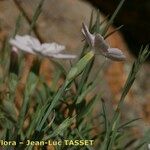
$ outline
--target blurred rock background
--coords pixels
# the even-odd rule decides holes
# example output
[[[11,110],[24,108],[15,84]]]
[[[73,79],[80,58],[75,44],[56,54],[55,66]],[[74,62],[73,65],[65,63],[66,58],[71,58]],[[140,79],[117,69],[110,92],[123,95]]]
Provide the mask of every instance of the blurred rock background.
[[[89,3],[84,1],[74,0],[46,0],[44,4],[43,9],[41,15],[36,24],[36,28],[40,37],[42,41],[47,42],[54,41],[66,45],[68,50],[74,53],[78,54],[83,45],[81,33],[81,25],[83,21],[88,23],[93,6]],[[149,28],[147,28],[148,24],[144,23],[140,18],[138,22],[138,16],[131,19],[129,17],[130,13],[136,16],[136,12],[132,11],[132,4],[129,13],[124,6],[121,12],[116,19],[115,25],[119,25],[124,24],[125,26],[122,30],[128,35],[133,35],[131,36],[126,36],[126,43],[121,33],[116,33],[111,36],[108,40],[112,47],[117,47],[121,49],[125,52],[128,57],[128,61],[124,63],[109,62],[104,72],[105,80],[103,84],[100,88],[104,92],[103,96],[107,103],[108,102],[115,105],[118,99],[126,77],[130,69],[131,64],[134,59],[128,47],[133,47],[130,45],[135,45],[137,51],[139,50],[139,46],[148,42],[149,36],[150,34],[148,34]],[[144,131],[146,127],[150,127],[150,77],[150,73],[149,64],[145,64],[142,69],[139,73],[138,78],[135,83],[126,100],[126,103],[123,110],[125,119],[131,119],[141,117],[144,119],[139,122],[139,128]],[[17,18],[20,13],[18,9],[13,0],[2,0],[0,3],[0,47],[2,47],[3,43],[7,37],[11,36],[14,30],[15,24]],[[103,0],[96,1],[88,0],[95,5],[94,6],[99,7],[101,11],[107,14],[111,15],[118,3],[113,1],[101,1]],[[16,0],[22,7],[28,15],[30,19],[38,3],[38,0]],[[43,70],[47,70],[47,74],[45,76],[50,84],[49,74],[53,69],[50,62],[46,58],[44,61]],[[27,21],[22,18],[21,21],[21,27],[18,34],[23,34],[27,33],[29,27]],[[99,66],[102,61],[103,57],[98,57],[96,61],[95,68]],[[134,3],[134,7],[138,7],[138,3]],[[127,31],[129,26],[134,27]],[[130,6],[128,3],[131,3],[127,1],[126,5]],[[95,108],[96,112],[100,107]],[[141,33],[140,37],[138,33]],[[145,16],[146,19],[146,13]]]

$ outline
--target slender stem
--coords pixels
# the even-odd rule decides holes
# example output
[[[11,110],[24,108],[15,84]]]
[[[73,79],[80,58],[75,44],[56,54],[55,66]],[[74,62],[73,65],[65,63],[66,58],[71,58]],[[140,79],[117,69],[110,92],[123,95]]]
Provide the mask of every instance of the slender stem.
[[[122,7],[123,3],[124,5],[125,0],[121,0],[118,6],[110,19],[107,24],[105,28],[102,33],[102,36],[104,36],[108,30],[110,26],[113,22],[118,13]]]
[[[58,101],[64,92],[69,83],[70,82],[65,82],[62,87],[61,87],[52,101],[47,110],[46,113],[43,118],[40,124],[37,128],[37,129],[39,132],[42,128],[44,124],[52,110],[56,105]]]
[[[14,0],[15,5],[16,5],[20,12],[21,12],[28,23],[30,26],[32,22],[32,17],[31,19],[27,13],[26,13],[24,9],[21,5],[18,0]],[[40,42],[43,42],[43,40],[40,35],[38,31],[36,24],[33,28],[33,31],[38,39],[39,39]],[[43,1],[44,1],[45,0],[43,0]]]

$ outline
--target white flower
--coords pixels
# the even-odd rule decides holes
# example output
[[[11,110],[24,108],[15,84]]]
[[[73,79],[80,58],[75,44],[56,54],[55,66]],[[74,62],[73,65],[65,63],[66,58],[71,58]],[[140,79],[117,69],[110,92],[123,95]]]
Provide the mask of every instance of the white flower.
[[[76,58],[76,55],[66,54],[60,53],[65,50],[65,46],[59,44],[52,42],[54,43],[45,43],[41,44],[39,40],[31,36],[27,35],[22,36],[16,35],[15,38],[11,38],[9,42],[12,46],[17,48],[25,52],[27,52],[33,54],[39,54],[46,57],[60,58],[65,59],[71,59]]]
[[[116,48],[110,48],[109,44],[108,44],[100,34],[91,34],[89,31],[87,26],[83,23],[82,26],[82,32],[86,40],[89,45],[90,46],[96,51],[100,53],[102,55],[115,61],[124,61],[126,58],[122,51],[120,49]]]

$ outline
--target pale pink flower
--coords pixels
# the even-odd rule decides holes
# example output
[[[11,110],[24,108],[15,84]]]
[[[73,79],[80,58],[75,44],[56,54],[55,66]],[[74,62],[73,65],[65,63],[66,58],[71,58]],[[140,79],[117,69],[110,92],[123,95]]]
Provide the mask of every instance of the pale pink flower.
[[[126,58],[122,51],[120,49],[116,48],[110,48],[109,44],[107,43],[101,35],[97,33],[98,34],[91,34],[89,31],[88,27],[83,23],[82,26],[82,32],[86,40],[89,45],[90,46],[97,52],[106,57],[111,59],[115,61],[124,61]]]
[[[22,36],[16,35],[15,38],[11,38],[9,42],[12,46],[17,48],[25,52],[33,54],[39,54],[46,57],[60,58],[63,59],[71,59],[76,58],[76,55],[66,54],[65,54],[61,52],[65,50],[65,46],[63,45],[58,44],[54,42],[52,43],[45,43],[41,44],[39,40],[29,35],[26,35]]]

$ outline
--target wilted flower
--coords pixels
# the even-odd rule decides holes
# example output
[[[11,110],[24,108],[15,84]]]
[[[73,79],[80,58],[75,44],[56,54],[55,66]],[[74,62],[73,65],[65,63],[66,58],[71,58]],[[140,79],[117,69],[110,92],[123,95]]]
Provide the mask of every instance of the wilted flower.
[[[76,58],[76,55],[66,54],[60,53],[65,50],[65,46],[63,45],[58,44],[53,42],[54,43],[45,43],[41,44],[39,40],[31,36],[27,35],[22,36],[16,35],[15,38],[11,38],[9,42],[13,47],[16,47],[21,50],[32,54],[39,54],[43,56],[50,57],[66,59],[71,59]]]
[[[125,56],[120,49],[116,48],[110,48],[109,44],[107,43],[101,35],[97,33],[98,34],[91,34],[89,31],[87,26],[83,23],[82,26],[82,32],[87,42],[95,51],[100,53],[102,55],[113,60],[118,61],[123,61],[127,58]]]

